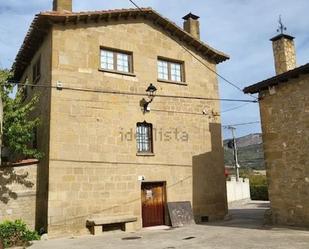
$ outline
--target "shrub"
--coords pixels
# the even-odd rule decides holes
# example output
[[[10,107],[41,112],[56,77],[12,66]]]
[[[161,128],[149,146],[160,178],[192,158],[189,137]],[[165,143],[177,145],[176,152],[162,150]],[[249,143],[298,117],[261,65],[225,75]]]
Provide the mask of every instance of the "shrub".
[[[262,175],[252,175],[250,176],[249,177],[251,186],[252,185],[262,185],[267,186],[267,181],[266,176]]]
[[[254,200],[260,200],[267,201],[269,200],[268,193],[268,189],[267,185],[250,185],[250,191],[251,199]]]
[[[4,222],[0,224],[0,239],[1,239],[3,243],[5,248],[15,246],[22,246],[26,245],[29,241],[35,240],[39,240],[41,238],[40,237],[37,232],[29,230],[26,224],[21,220],[17,220],[13,221],[4,221]]]

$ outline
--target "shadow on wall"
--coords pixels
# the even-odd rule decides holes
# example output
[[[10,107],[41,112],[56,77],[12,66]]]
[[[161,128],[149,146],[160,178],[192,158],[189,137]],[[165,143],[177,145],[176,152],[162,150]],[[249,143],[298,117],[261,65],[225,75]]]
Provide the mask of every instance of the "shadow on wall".
[[[27,180],[29,174],[27,172],[20,174],[17,173],[13,167],[0,167],[0,202],[7,204],[11,199],[15,200],[18,198],[17,193],[12,190],[12,184],[19,184],[27,188],[31,188],[35,185],[31,181]]]
[[[215,220],[223,219],[227,213],[226,181],[224,173],[224,161],[222,140],[221,133],[221,124],[215,123],[209,123],[209,129],[211,136],[211,151],[193,157],[193,211],[195,216],[196,222],[212,221]],[[209,141],[205,141],[206,144]]]

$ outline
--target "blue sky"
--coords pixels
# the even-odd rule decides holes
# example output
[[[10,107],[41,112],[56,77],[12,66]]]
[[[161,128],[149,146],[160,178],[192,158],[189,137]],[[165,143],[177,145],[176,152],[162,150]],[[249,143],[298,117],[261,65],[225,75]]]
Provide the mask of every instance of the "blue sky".
[[[309,0],[232,0],[134,0],[137,4],[143,7],[152,7],[166,17],[182,26],[182,17],[189,12],[199,15],[201,24],[201,36],[202,40],[219,50],[223,51],[231,56],[230,61],[218,65],[218,72],[242,88],[251,84],[270,77],[274,75],[273,57],[271,43],[269,39],[275,35],[278,24],[278,18],[281,13],[284,24],[288,28],[287,33],[296,37],[297,64],[301,65],[309,62],[309,17],[308,13],[309,5]],[[51,10],[52,0],[8,0],[0,2],[0,68],[10,68],[31,22],[35,14],[45,10]],[[222,124],[230,124],[259,121],[259,111],[258,104],[249,104],[233,111],[222,112]],[[134,7],[128,0],[73,0],[74,11],[97,10]],[[248,97],[220,80],[220,97],[225,98],[232,98],[243,99]],[[239,126],[236,133],[240,136],[260,131],[260,124],[244,126]],[[222,111],[242,105],[242,103],[236,103],[222,102]],[[229,137],[229,132],[224,130],[224,136]]]

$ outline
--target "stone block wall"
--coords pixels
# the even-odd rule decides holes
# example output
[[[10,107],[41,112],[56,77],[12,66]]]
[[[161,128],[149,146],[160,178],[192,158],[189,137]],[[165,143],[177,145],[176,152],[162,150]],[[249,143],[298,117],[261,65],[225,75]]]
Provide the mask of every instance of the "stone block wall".
[[[42,153],[43,157],[40,159],[37,174],[37,181],[38,189],[37,194],[38,196],[36,204],[36,230],[40,231],[41,230],[47,231],[47,213],[48,191],[49,177],[48,179],[49,156],[50,114],[50,105],[51,89],[47,86],[51,86],[51,82],[52,42],[52,34],[47,35],[40,48],[38,49],[31,62],[25,71],[20,81],[23,82],[28,82],[29,84],[40,85],[40,87],[36,87],[28,86],[27,89],[28,96],[25,101],[29,101],[35,95],[39,97],[39,100],[35,109],[32,114],[35,117],[39,117],[40,121],[40,124],[37,129],[37,144],[38,150]],[[33,66],[40,57],[41,64],[41,74],[39,80],[35,82],[32,75]]]
[[[44,75],[41,84],[50,84],[54,86],[59,80],[64,87],[86,89],[87,91],[65,89],[61,90],[53,89],[42,93],[44,97],[40,107],[46,129],[42,129],[39,142],[46,153],[38,176],[40,201],[37,206],[37,228],[46,227],[50,236],[58,237],[73,234],[84,234],[88,232],[85,226],[87,218],[96,213],[104,216],[125,215],[133,215],[138,217],[138,221],[133,225],[135,229],[141,229],[141,182],[137,177],[144,176],[146,181],[165,181],[167,190],[167,201],[191,201],[197,220],[206,215],[211,220],[223,218],[227,211],[220,117],[211,114],[220,112],[219,101],[199,100],[156,97],[151,106],[151,113],[142,114],[140,103],[143,96],[121,95],[101,93],[102,90],[136,93],[144,93],[151,82],[156,86],[160,95],[201,96],[218,99],[218,84],[216,76],[199,63],[165,32],[149,21],[133,19],[129,21],[112,21],[106,24],[89,23],[74,25],[55,25],[40,51],[46,69],[50,71]],[[122,75],[99,70],[100,46],[124,50],[133,53],[134,75]],[[157,80],[157,64],[158,56],[184,61],[186,84],[171,84]],[[136,123],[145,121],[154,125],[154,156],[138,156],[135,135]],[[217,70],[215,63],[195,54],[213,70]],[[209,114],[203,116],[203,111]]]
[[[37,164],[32,165],[13,167],[9,166],[5,167],[0,167],[0,222],[4,220],[12,220],[21,219],[26,222],[30,229],[35,229],[36,200],[37,180]]]
[[[260,109],[262,121],[264,148],[269,189],[269,197],[271,202],[272,216],[273,222],[277,224],[301,226],[309,226],[309,202],[308,198],[309,194],[309,135],[309,79],[308,75],[303,75],[296,79],[292,79],[288,82],[275,87],[275,94],[271,95],[266,91],[261,93]]]
[[[293,69],[296,67],[296,57],[295,50],[294,41],[289,39],[283,38],[280,39],[273,42],[273,51],[274,55],[275,65],[276,74],[278,75]]]

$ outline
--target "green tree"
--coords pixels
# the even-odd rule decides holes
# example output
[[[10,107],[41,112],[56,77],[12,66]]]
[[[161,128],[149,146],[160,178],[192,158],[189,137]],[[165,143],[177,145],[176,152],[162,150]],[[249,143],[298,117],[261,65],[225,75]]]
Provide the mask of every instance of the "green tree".
[[[38,101],[38,95],[35,95],[30,101],[24,102],[24,87],[19,87],[16,94],[14,98],[12,96],[14,89],[14,84],[7,84],[7,83],[11,76],[11,72],[8,70],[0,70],[0,91],[3,109],[2,141],[2,147],[5,147],[9,149],[10,153],[17,157],[36,158],[38,159],[42,157],[42,153],[37,150],[38,149],[31,146],[35,136],[34,131],[40,123],[39,118],[33,118],[30,114],[34,112],[35,105]]]

